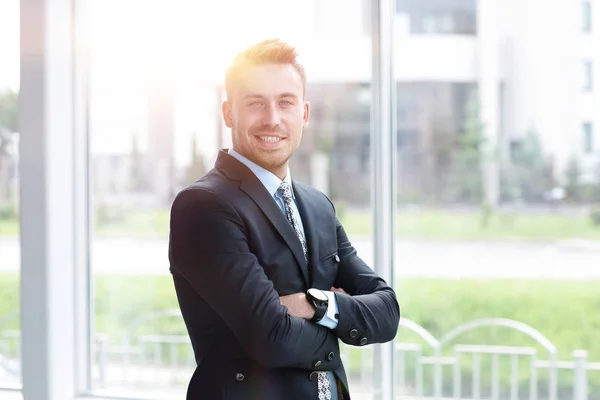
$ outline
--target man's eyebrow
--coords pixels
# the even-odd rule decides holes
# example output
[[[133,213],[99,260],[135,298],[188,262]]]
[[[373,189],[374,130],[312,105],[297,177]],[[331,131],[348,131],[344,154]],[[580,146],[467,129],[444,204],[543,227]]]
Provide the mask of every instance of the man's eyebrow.
[[[261,99],[264,98],[262,95],[256,94],[247,94],[249,95],[245,95],[242,99],[243,100],[257,98]]]
[[[263,99],[266,97],[265,96],[258,94],[246,94],[242,99],[242,100],[253,99]],[[291,98],[298,99],[297,95],[291,92],[285,92],[277,96],[280,98]]]

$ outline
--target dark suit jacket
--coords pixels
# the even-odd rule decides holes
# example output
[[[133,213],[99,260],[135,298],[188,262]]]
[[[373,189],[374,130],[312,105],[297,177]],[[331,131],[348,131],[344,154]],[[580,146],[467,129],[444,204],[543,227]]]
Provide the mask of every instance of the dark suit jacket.
[[[172,206],[171,214],[169,255],[173,279],[181,311],[194,349],[197,366],[189,384],[187,399],[278,400],[317,400],[317,383],[315,371],[333,371],[343,387],[344,399],[349,399],[347,378],[340,357],[338,338],[345,343],[358,346],[390,341],[395,337],[399,322],[399,308],[394,291],[360,259],[335,215],[334,206],[324,194],[308,186],[295,182],[293,186],[307,239],[310,267],[306,266],[301,245],[291,226],[272,197],[257,178],[247,167],[222,150],[214,168],[198,181],[178,194]],[[280,303],[279,296],[306,291],[310,286],[328,291],[332,286],[343,288],[349,295],[336,293],[339,310],[339,323],[335,331],[291,315]]]

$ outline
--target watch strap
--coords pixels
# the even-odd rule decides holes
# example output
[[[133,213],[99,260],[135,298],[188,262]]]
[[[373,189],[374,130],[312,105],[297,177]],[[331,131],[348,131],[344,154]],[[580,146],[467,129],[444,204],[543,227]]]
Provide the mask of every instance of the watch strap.
[[[322,320],[326,313],[328,307],[326,303],[318,302],[312,302],[315,306],[315,313],[313,317],[310,321],[314,323],[316,323]]]

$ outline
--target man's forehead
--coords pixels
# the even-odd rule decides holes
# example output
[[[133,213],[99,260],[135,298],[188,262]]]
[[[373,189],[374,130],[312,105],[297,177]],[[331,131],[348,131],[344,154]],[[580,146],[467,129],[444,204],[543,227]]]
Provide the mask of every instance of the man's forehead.
[[[245,96],[250,93],[253,94],[267,96],[279,96],[292,93],[300,97],[302,96],[303,88],[302,80],[297,70],[290,64],[268,64],[264,65],[251,66],[247,69],[239,76],[238,87],[238,94]]]

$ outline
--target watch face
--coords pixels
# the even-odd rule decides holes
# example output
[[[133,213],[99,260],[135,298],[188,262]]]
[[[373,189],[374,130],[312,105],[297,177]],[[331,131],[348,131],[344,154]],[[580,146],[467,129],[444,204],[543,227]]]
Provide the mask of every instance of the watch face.
[[[316,289],[309,289],[308,291],[310,295],[319,301],[326,302],[328,301],[328,298],[326,294],[320,290]]]

